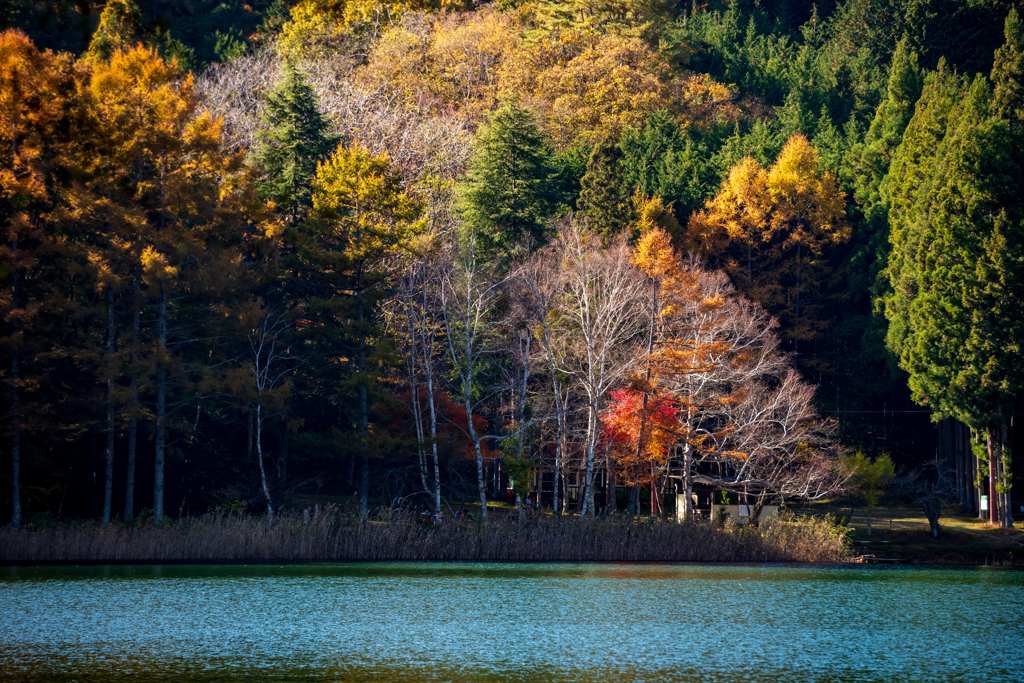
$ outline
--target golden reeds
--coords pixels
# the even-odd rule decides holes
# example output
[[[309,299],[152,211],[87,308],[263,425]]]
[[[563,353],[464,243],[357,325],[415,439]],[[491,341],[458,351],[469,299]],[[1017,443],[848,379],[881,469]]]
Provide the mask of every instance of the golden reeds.
[[[280,560],[285,561],[380,561],[401,560],[460,561],[785,562],[836,562],[849,558],[845,537],[823,519],[770,520],[755,528],[699,522],[681,524],[663,521],[628,522],[624,519],[537,518],[521,525],[516,519],[491,519],[484,523],[455,520],[433,525],[384,512],[366,524],[328,508],[306,521],[298,514],[281,514],[271,524],[263,517],[238,516],[215,512],[203,516],[161,523],[112,524],[106,528],[94,522],[65,523],[41,528],[0,528],[0,562],[191,562]]]

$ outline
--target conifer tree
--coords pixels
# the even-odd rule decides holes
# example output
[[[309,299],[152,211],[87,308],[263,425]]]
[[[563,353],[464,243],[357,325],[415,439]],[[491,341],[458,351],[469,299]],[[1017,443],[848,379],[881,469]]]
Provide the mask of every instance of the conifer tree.
[[[17,526],[22,522],[21,488],[22,440],[26,411],[26,388],[33,384],[31,365],[34,356],[46,350],[46,342],[37,328],[41,309],[52,304],[47,292],[48,278],[41,277],[42,261],[56,251],[57,243],[44,218],[56,205],[53,184],[54,173],[64,165],[66,148],[60,142],[66,137],[67,101],[74,88],[68,62],[47,51],[42,53],[21,31],[9,30],[0,33],[0,139],[0,278],[0,349],[4,350],[6,371],[0,371],[10,392],[10,412],[6,417],[6,436],[10,436],[12,525]]]
[[[849,236],[841,192],[833,175],[822,171],[816,152],[803,135],[796,135],[788,141],[773,166],[765,171],[755,159],[745,158],[733,168],[717,195],[706,203],[704,210],[692,216],[687,229],[687,238],[692,248],[721,261],[741,293],[760,303],[781,322],[781,335],[792,342],[794,351],[799,351],[799,342],[815,337],[825,325],[818,313],[824,288],[822,284],[828,269],[822,253],[831,246],[845,242]]]
[[[909,46],[909,41],[905,36],[898,44],[892,60],[886,97],[879,106],[863,143],[854,147],[850,153],[855,159],[855,198],[860,207],[861,219],[856,225],[853,240],[856,245],[850,261],[850,288],[853,305],[863,311],[861,345],[864,362],[876,362],[879,374],[886,375],[884,346],[885,328],[884,297],[889,287],[888,279],[883,273],[889,253],[889,188],[886,180],[890,165],[920,97],[924,77],[918,65],[918,56]]]
[[[307,364],[305,372],[311,390],[321,393],[321,398],[352,406],[346,417],[359,428],[358,449],[353,449],[361,462],[360,513],[364,520],[368,512],[371,401],[375,384],[372,368],[385,367],[391,362],[379,343],[379,304],[390,290],[389,277],[399,267],[413,237],[424,228],[420,205],[406,194],[386,155],[372,156],[364,147],[339,147],[330,159],[320,164],[314,181],[311,218],[295,232],[296,247],[292,267],[297,276],[293,285],[305,300],[298,325],[303,330],[310,357],[319,360]]]
[[[894,290],[886,302],[886,314],[890,321],[889,344],[909,376],[914,399],[932,409],[934,417],[952,416],[987,434],[991,522],[1011,525],[1006,509],[1008,478],[995,456],[995,442],[1024,388],[1024,362],[1018,345],[1024,329],[1016,312],[1024,298],[1024,278],[1021,274],[1021,249],[1024,244],[1021,198],[1024,187],[1024,169],[1014,147],[1011,121],[1015,107],[1006,104],[1020,71],[1012,66],[1013,59],[999,59],[993,72],[998,98],[987,80],[979,74],[961,102],[952,80],[937,73],[931,90],[927,87],[896,158],[906,162],[889,171],[894,190],[892,252],[888,272]],[[1004,57],[1012,52],[1019,37],[1012,13],[1007,22],[1007,44],[999,53]]]
[[[891,251],[884,272],[891,288],[883,301],[887,322],[886,345],[899,357],[907,331],[907,316],[918,289],[918,272],[916,256],[920,241],[919,217],[923,209],[917,203],[928,196],[932,169],[936,163],[938,151],[946,135],[947,121],[960,93],[960,82],[940,59],[937,70],[929,75],[915,108],[915,112],[904,133],[902,141],[891,162],[887,181]]]
[[[1010,133],[1014,136],[1015,144],[1020,145],[1019,139],[1024,136],[1024,72],[1024,25],[1016,9],[1011,9],[1007,17],[1004,28],[1005,42],[996,52],[991,78],[994,85],[993,100],[994,114],[1008,122]]]
[[[492,260],[502,253],[507,253],[526,239],[536,248],[545,242],[546,222],[556,209],[560,198],[548,147],[531,111],[515,102],[508,102],[492,113],[478,135],[475,152],[470,162],[466,180],[458,187],[456,205],[466,237],[475,239],[477,256],[486,261]]]
[[[622,179],[622,162],[624,156],[616,138],[607,136],[593,150],[589,159],[586,172],[581,181],[582,189],[579,201],[580,212],[585,215],[588,229],[605,238],[624,231],[634,218],[633,207],[631,199],[633,192]]]
[[[262,170],[263,178],[259,188],[262,196],[275,202],[280,212],[293,223],[304,219],[312,204],[312,180],[321,161],[327,158],[337,145],[339,138],[331,133],[329,122],[319,110],[314,91],[291,60],[284,60],[282,80],[266,95],[262,122],[263,128],[257,133],[260,141],[253,154],[253,162]]]
[[[142,39],[141,18],[139,10],[134,0],[108,0],[100,16],[99,24],[92,37],[84,59],[91,61],[107,61],[117,51],[125,51],[135,46]]]
[[[202,362],[185,366],[178,361],[195,339],[188,334],[197,324],[197,316],[212,314],[211,294],[233,285],[240,261],[238,251],[245,234],[260,238],[277,230],[249,188],[240,156],[224,152],[220,121],[198,110],[198,95],[190,76],[181,74],[175,61],[165,62],[155,50],[138,45],[129,51],[115,51],[108,61],[92,61],[83,93],[86,123],[76,151],[76,178],[67,201],[66,224],[80,226],[89,237],[88,259],[106,303],[104,380],[109,388],[127,372],[130,378],[129,473],[132,469],[142,374],[155,376],[153,513],[156,521],[162,518],[169,419],[175,407],[174,387],[202,372]],[[124,295],[131,321],[130,341],[125,346],[130,360],[115,362],[113,346],[120,320],[112,295]],[[139,312],[146,307],[155,311],[153,342],[146,353]],[[108,483],[111,470],[114,396],[108,390]],[[129,476],[125,515],[134,496],[133,477]],[[104,504],[104,519],[111,517],[109,483]]]

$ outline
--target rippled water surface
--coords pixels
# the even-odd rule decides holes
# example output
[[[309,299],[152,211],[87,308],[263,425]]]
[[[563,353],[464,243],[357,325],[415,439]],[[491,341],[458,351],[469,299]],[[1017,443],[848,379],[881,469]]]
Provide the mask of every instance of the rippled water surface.
[[[205,681],[253,678],[261,680],[623,681],[1024,681],[1024,573],[984,569],[851,568],[502,564],[340,564],[279,566],[139,566],[63,568],[0,568],[0,679],[101,681],[171,679]]]

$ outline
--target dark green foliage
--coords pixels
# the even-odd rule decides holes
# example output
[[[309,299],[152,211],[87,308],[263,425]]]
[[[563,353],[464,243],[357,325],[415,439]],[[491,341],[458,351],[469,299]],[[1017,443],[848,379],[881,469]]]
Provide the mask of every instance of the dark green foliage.
[[[581,180],[585,173],[591,150],[588,146],[579,146],[555,153],[551,159],[555,177],[562,192],[561,205],[557,213],[563,213],[577,210],[579,196],[582,188]]]
[[[1021,195],[1024,190],[1024,171],[1010,132],[1010,120],[999,114],[1013,111],[994,98],[991,84],[979,74],[961,102],[949,77],[939,73],[929,83],[908,129],[890,175],[893,186],[892,233],[893,252],[888,271],[894,290],[887,301],[886,314],[890,321],[889,344],[910,376],[910,385],[916,399],[940,415],[951,415],[979,429],[993,426],[1011,412],[1024,385],[1024,362],[1019,341],[1024,335],[1018,309],[1024,290],[1021,267],[1022,227]],[[1012,67],[995,69],[996,88],[1004,88],[1021,74]],[[1007,22],[1009,47],[1003,54],[1011,53],[1015,39],[1012,20]]]
[[[604,236],[616,234],[626,229],[632,218],[632,188],[624,181],[621,167],[624,155],[616,139],[608,137],[599,142],[591,154],[587,167],[587,171],[581,180],[582,189],[579,201],[579,211],[585,215],[588,228],[598,234]]]
[[[636,189],[646,196],[660,196],[667,205],[671,205],[677,217],[684,220],[714,194],[719,180],[718,173],[708,163],[712,152],[706,140],[700,139],[679,128],[666,113],[659,112],[649,116],[643,129],[630,129],[624,132],[619,144],[622,151],[621,174],[627,188]]]
[[[87,53],[89,59],[108,60],[115,51],[124,51],[133,47],[143,37],[142,18],[138,8],[133,0],[109,0],[101,13],[99,23],[91,39]]]
[[[923,84],[923,77],[917,63],[917,54],[910,49],[908,40],[902,39],[894,56],[885,100],[880,104],[863,143],[853,146],[850,155],[853,160],[853,176],[860,219],[856,225],[850,261],[849,286],[852,301],[863,315],[862,356],[863,362],[876,365],[883,373],[885,324],[882,301],[889,288],[888,278],[882,274],[888,259],[889,248],[888,191],[886,180],[890,165],[912,115]]]
[[[329,122],[318,109],[315,93],[302,75],[291,62],[285,61],[282,80],[266,96],[262,130],[258,134],[261,144],[253,151],[252,161],[263,171],[263,181],[259,189],[262,196],[274,200],[280,212],[294,222],[301,220],[311,207],[312,187],[311,181],[316,172],[318,163],[327,157],[337,145],[339,139],[331,134]]]
[[[1007,121],[1013,135],[1018,137],[1024,133],[1024,109],[1024,26],[1017,11],[1011,8],[1005,23],[1004,33],[1006,43],[996,52],[991,78],[995,86],[993,95],[994,103],[994,114]]]
[[[199,68],[213,61],[235,55],[252,41],[258,41],[281,24],[281,14],[287,15],[287,4],[282,0],[151,0],[139,6],[140,38],[161,48],[162,55],[176,57],[183,66]],[[79,55],[86,50],[99,23],[101,13],[107,4],[99,0],[9,0],[0,11],[0,28],[17,27],[25,31],[39,47],[68,51]],[[233,41],[234,50],[225,50],[225,37]]]
[[[502,254],[508,254],[525,240],[534,248],[545,243],[547,219],[553,214],[562,197],[556,178],[556,171],[545,139],[538,127],[531,111],[515,102],[509,102],[493,112],[477,136],[476,151],[470,162],[466,179],[458,186],[456,207],[466,239],[475,239],[477,254],[485,260],[491,260]]]
[[[887,345],[899,357],[902,353],[903,345],[908,335],[908,321],[911,305],[919,291],[919,272],[917,266],[917,254],[920,247],[926,211],[925,201],[929,195],[934,176],[932,172],[941,156],[939,148],[945,139],[948,119],[961,93],[961,82],[940,62],[939,69],[930,75],[890,167],[888,190],[891,253],[886,270],[892,290],[885,299],[885,314],[889,322]]]

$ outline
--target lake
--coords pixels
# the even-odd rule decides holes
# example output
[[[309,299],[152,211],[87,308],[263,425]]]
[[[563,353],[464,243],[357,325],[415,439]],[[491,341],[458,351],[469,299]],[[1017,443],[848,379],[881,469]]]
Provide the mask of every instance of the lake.
[[[341,681],[754,681],[1020,681],[1024,675],[1024,572],[1014,570],[851,567],[401,563],[207,566],[0,567],[0,680],[120,681],[158,678],[212,682],[235,679]]]

